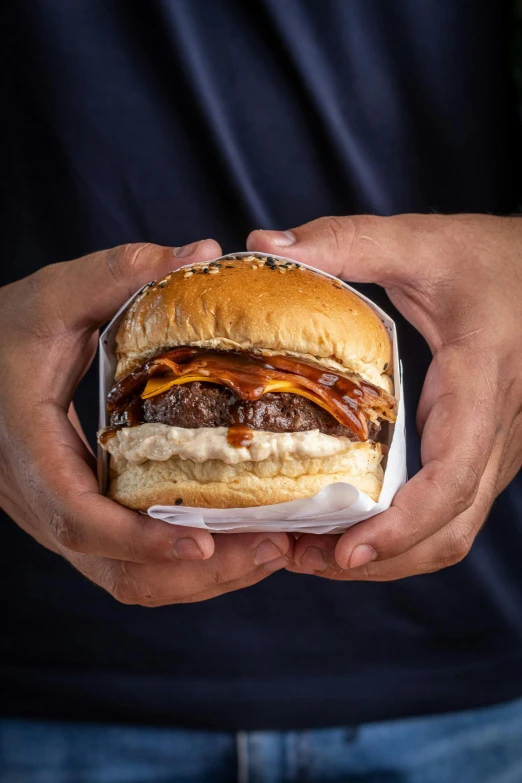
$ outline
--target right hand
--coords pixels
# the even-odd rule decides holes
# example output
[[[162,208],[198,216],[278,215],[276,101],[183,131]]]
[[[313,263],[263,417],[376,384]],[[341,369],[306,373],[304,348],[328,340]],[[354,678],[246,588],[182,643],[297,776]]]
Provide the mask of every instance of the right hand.
[[[124,603],[151,606],[203,600],[253,584],[286,565],[290,538],[285,533],[213,535],[206,531],[172,526],[125,508],[99,494],[95,474],[96,462],[71,406],[76,387],[92,362],[96,349],[98,328],[112,317],[137,288],[183,264],[210,260],[222,254],[219,245],[210,239],[178,250],[146,244],[128,245],[96,253],[74,261],[47,266],[30,276],[0,289],[0,367],[3,375],[0,390],[0,505],[26,532],[49,549],[63,556],[88,578]]]

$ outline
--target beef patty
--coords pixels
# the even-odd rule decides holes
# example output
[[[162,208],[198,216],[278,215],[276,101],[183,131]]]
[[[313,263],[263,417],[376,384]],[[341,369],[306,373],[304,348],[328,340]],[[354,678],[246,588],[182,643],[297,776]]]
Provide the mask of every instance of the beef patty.
[[[125,409],[119,409],[111,415],[111,426],[126,425],[137,421],[163,423],[173,426],[188,428],[213,427],[229,427],[232,423],[231,408],[238,400],[234,393],[226,387],[198,381],[175,386],[163,393],[142,401],[139,396],[133,398]],[[342,425],[325,410],[308,399],[292,393],[268,393],[255,401],[239,401],[236,422],[249,425],[254,429],[272,432],[295,432],[316,429],[328,435],[349,437],[352,441],[357,439],[351,431]],[[369,438],[374,441],[380,429],[379,424],[369,423]]]

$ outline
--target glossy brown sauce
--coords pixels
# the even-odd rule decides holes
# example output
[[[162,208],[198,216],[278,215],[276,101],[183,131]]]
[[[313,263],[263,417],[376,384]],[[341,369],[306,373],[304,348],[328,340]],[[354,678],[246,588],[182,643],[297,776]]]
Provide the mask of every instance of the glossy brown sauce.
[[[111,438],[115,436],[120,426],[111,426],[113,427],[108,427],[102,430],[98,437],[99,442],[103,445]]]
[[[233,424],[228,429],[227,436],[227,440],[230,445],[236,448],[249,446],[254,437],[254,430],[249,425],[241,424]]]
[[[269,381],[285,381],[310,394],[310,399],[322,405],[344,426],[348,428],[363,442],[368,439],[368,421],[361,407],[369,407],[381,397],[385,405],[392,407],[394,401],[387,393],[367,381],[347,378],[291,357],[279,356],[262,357],[248,353],[225,351],[206,351],[202,349],[183,347],[165,353],[158,357],[151,359],[118,382],[109,393],[107,407],[110,414],[121,412],[121,427],[140,423],[141,401],[137,396],[129,407],[129,397],[143,392],[143,388],[150,377],[173,373],[179,377],[196,375],[202,378],[208,377],[210,383],[218,381],[231,389],[240,400],[256,400],[261,398]],[[231,445],[247,445],[254,436],[251,428],[236,421],[230,429],[229,438]]]
[[[237,448],[249,446],[254,436],[254,429],[247,424],[243,423],[239,420],[239,410],[240,402],[239,400],[234,403],[230,409],[232,424],[228,427],[227,440],[230,445]]]

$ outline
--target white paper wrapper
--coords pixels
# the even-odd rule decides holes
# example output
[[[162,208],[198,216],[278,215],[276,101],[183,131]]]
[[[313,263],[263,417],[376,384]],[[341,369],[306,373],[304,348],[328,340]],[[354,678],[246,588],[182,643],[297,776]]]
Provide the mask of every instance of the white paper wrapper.
[[[318,534],[343,532],[352,525],[388,509],[395,494],[407,479],[406,460],[405,418],[401,367],[399,358],[395,323],[383,311],[363,295],[362,298],[373,308],[387,327],[393,342],[393,351],[395,394],[398,400],[398,412],[396,424],[391,429],[391,441],[386,461],[383,487],[377,503],[350,484],[338,483],[327,486],[314,497],[268,506],[234,509],[211,509],[170,506],[153,506],[147,511],[150,516],[172,524],[208,529],[213,532],[257,532],[268,531],[305,532]],[[136,293],[120,310],[99,338],[100,355],[99,393],[100,427],[106,426],[106,396],[113,384],[114,374],[117,362],[115,355],[115,338],[125,310],[139,292]],[[101,492],[106,491],[108,472],[108,453],[98,446],[98,477]],[[260,256],[265,254],[243,252],[230,254],[216,260],[253,255]],[[321,271],[303,264],[301,265],[327,277],[333,277]],[[343,283],[348,289],[361,296],[358,292]],[[282,260],[290,260],[283,257],[273,256]]]

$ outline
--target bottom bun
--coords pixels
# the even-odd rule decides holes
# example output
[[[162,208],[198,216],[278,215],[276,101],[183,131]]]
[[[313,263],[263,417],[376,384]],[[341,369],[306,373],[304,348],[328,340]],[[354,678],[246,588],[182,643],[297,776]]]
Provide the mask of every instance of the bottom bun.
[[[151,505],[180,505],[205,508],[244,508],[275,504],[316,495],[325,486],[338,482],[350,483],[377,502],[382,487],[383,473],[381,465],[382,453],[379,444],[365,443],[352,443],[344,452],[327,457],[307,458],[273,457],[257,462],[242,462],[236,465],[229,465],[219,460],[209,460],[201,463],[175,457],[162,461],[148,460],[138,465],[123,460],[111,458],[111,478],[109,496],[120,504],[138,510],[146,511]]]

